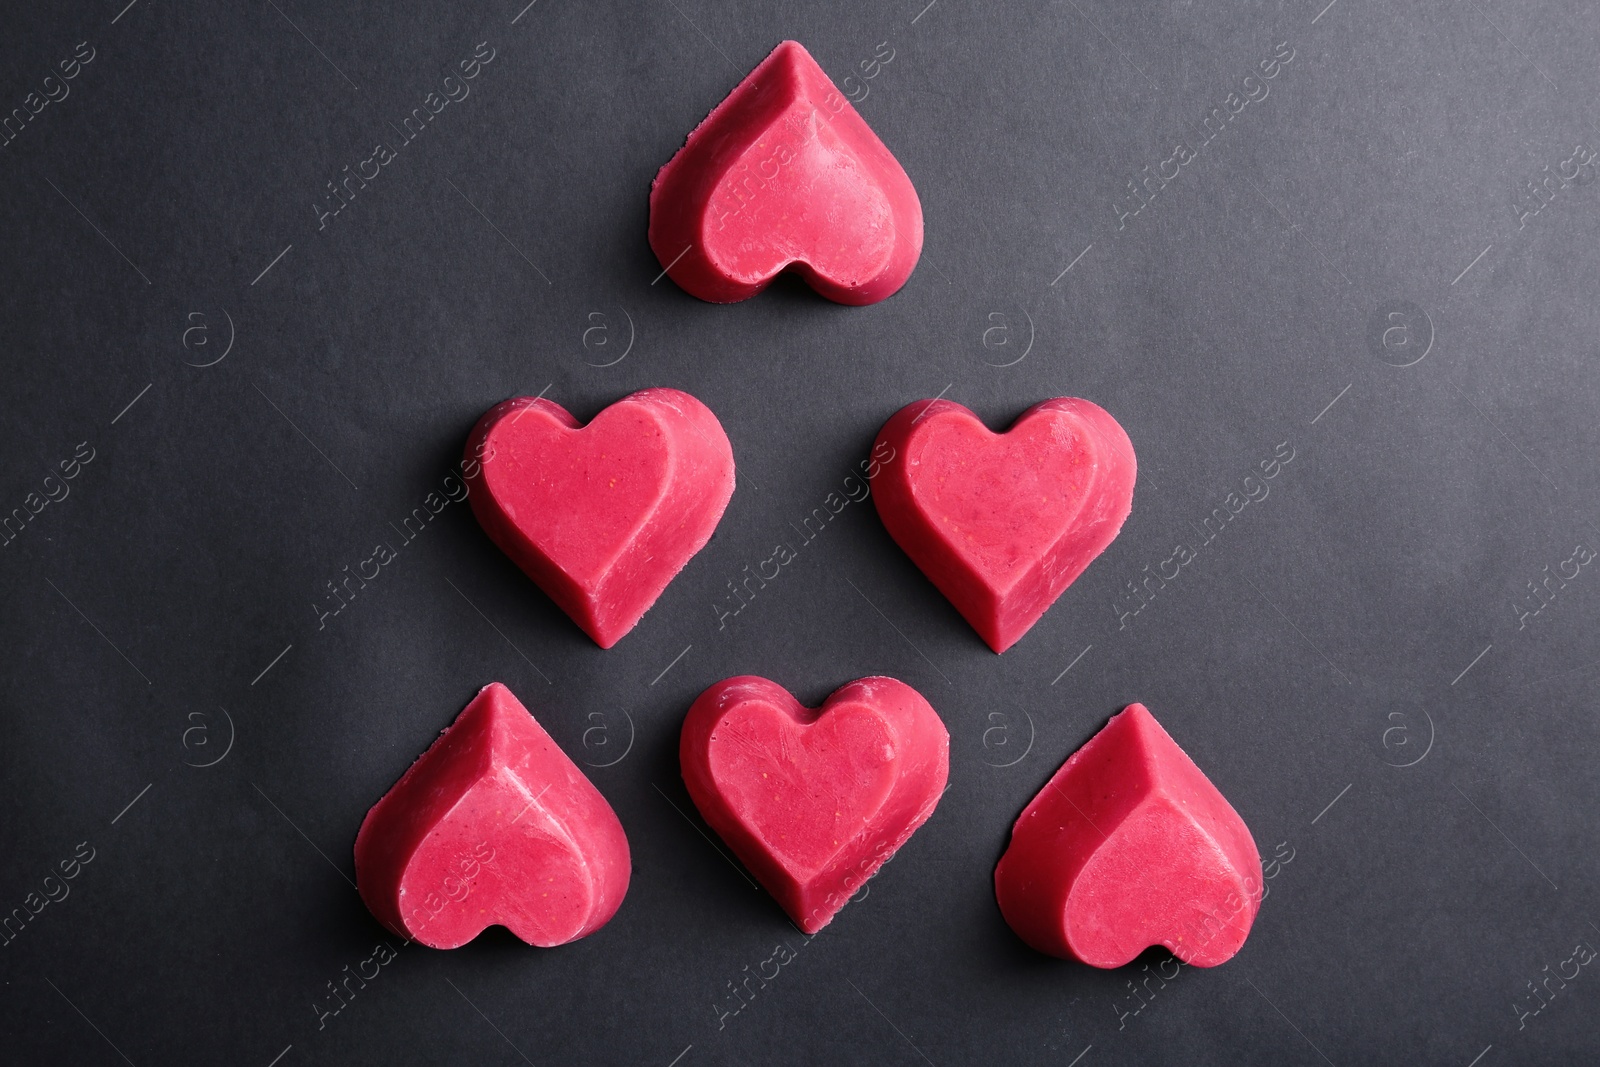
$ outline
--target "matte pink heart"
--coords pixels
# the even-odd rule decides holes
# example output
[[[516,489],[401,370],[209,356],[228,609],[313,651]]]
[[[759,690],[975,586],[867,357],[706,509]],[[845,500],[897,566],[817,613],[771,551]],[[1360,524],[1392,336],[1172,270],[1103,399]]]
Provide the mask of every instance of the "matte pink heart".
[[[930,705],[911,687],[888,677],[865,677],[839,688],[817,709],[804,708],[786,689],[762,677],[742,676],[724,680],[706,690],[690,709],[680,739],[680,762],[687,789],[704,817],[804,932],[812,933],[825,925],[933,812],[948,777],[948,732]]]
[[[864,305],[884,299],[899,289],[912,274],[923,244],[923,217],[917,194],[903,168],[802,45],[785,40],[689,136],[685,145],[659,172],[650,196],[649,241],[665,272],[686,291],[709,302],[735,302],[756,294],[784,270],[796,270],[817,293],[843,304]]]
[[[526,943],[548,947],[581,938],[607,922],[619,907],[630,881],[631,865],[626,836],[611,806],[505,686],[495,682],[485,688],[368,813],[355,840],[355,864],[359,892],[373,914],[396,933],[434,948],[455,948],[475,938],[487,925],[501,924]]]
[[[1003,434],[992,433],[969,409],[947,400],[918,401],[898,411],[879,432],[878,446],[891,448],[898,461],[885,466],[874,486],[877,510],[890,535],[997,653],[1013,645],[1116,537],[1131,509],[1136,463],[1132,444],[1116,420],[1097,405],[1082,399],[1054,398],[1031,407]]]
[[[490,538],[602,648],[610,648],[633,627],[714,531],[735,488],[731,446],[716,416],[696,398],[675,389],[653,388],[634,393],[605,408],[585,427],[552,400],[519,397],[497,405],[482,417],[468,440],[464,461],[473,512]]]

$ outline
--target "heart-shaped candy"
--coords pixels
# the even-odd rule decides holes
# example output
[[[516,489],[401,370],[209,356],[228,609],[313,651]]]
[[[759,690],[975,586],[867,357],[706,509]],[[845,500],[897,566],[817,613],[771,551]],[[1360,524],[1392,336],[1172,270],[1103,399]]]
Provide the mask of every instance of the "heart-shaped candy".
[[[504,401],[482,416],[468,440],[464,461],[473,512],[492,540],[602,648],[610,648],[637,623],[687,561],[710,539],[734,488],[734,463],[728,439],[715,415],[694,397],[674,389],[652,387],[609,405],[585,427],[552,400],[522,397]]]
[[[1005,920],[1025,942],[1042,952],[1104,968],[1123,966],[1148,947],[1161,944],[1186,963],[1209,968],[1230,959],[1244,943],[1260,904],[1263,883],[1260,857],[1249,829],[1228,802],[1143,705],[1133,704],[1116,716],[1061,767],[1015,822],[1010,845],[995,870],[996,897]]]
[[[806,709],[782,686],[761,677],[739,676],[712,685],[691,706],[680,737],[680,763],[688,792],[702,815],[805,933],[819,931],[932,813],[947,783],[949,738],[941,719],[922,696],[901,681],[871,676],[844,685],[829,696],[820,709]]]
[[[503,925],[523,941],[546,948],[591,934],[612,917],[627,891],[631,869],[629,847],[622,826],[606,800],[504,685],[490,683],[366,815],[355,843],[355,864],[359,893],[374,915],[396,933],[434,948],[455,948],[470,941],[489,924]]]
[[[911,275],[923,245],[923,219],[918,195],[900,164],[800,43],[785,40],[693,131],[655,178],[650,199],[649,242],[666,272],[686,291],[706,301],[729,303],[755,295],[784,269],[795,269],[819,294],[843,304],[872,304],[896,292]]]
[[[898,460],[885,466],[873,489],[877,510],[890,535],[998,654],[1016,642],[1118,534],[1131,508],[1136,465],[1132,443],[1116,420],[1099,406],[1082,399],[1055,398],[1030,407],[1005,434],[994,434],[966,407],[947,400],[920,400],[898,411],[881,429],[875,451],[888,446]]]

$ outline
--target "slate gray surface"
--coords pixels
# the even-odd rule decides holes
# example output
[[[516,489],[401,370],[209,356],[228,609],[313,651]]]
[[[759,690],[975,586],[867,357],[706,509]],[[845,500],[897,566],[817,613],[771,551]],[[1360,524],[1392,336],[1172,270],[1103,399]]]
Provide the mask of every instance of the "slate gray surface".
[[[1597,338],[1595,9],[1576,2],[1015,3],[743,4],[711,1],[361,4],[12,3],[3,20],[0,309],[7,386],[0,401],[0,514],[46,502],[2,547],[0,913],[24,910],[0,949],[3,1058],[16,1063],[553,1063],[1551,1064],[1593,1061],[1595,902],[1597,568]],[[720,415],[739,461],[739,486],[716,537],[615,650],[597,650],[487,542],[463,504],[449,504],[352,603],[324,618],[326,590],[441,486],[475,417],[506,395],[545,393],[582,417],[652,384],[688,389]],[[615,921],[580,944],[539,952],[496,930],[455,953],[405,947],[335,1013],[329,989],[390,940],[352,892],[351,844],[363,814],[482,684],[498,678],[515,690],[616,807],[633,846],[633,886]],[[718,626],[727,588],[842,484],[892,411],[942,393],[999,427],[1049,395],[1093,398],[1129,429],[1142,472],[1124,533],[1013,651],[996,658],[891,543],[868,503],[849,504],[745,610]],[[664,278],[645,241],[648,182],[692,127],[783,38],[803,41],[912,175],[927,214],[925,256],[903,292],[869,309],[840,308],[789,282],[731,308],[698,303]],[[1015,815],[1069,753],[1131,700],[1149,705],[1246,818],[1267,860],[1270,892],[1245,950],[1218,970],[1172,972],[1163,952],[1109,973],[1034,955],[1000,921],[990,879]],[[950,726],[953,785],[930,821],[824,933],[807,943],[707,838],[676,773],[676,732],[689,702],[711,681],[746,671],[773,677],[811,704],[854,676],[891,673],[923,691]],[[481,43],[493,59],[409,144],[396,129]],[[1294,457],[1208,541],[1201,525],[1280,447]],[[396,156],[335,216],[326,189],[383,143]],[[1195,555],[1144,602],[1125,595],[1182,544]]]

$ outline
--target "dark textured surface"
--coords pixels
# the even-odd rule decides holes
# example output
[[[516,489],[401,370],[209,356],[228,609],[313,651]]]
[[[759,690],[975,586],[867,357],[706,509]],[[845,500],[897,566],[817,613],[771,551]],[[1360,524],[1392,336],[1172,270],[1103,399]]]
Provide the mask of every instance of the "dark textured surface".
[[[2,547],[0,910],[49,902],[0,948],[0,1058],[19,1063],[746,1063],[1574,1063],[1594,1060],[1600,977],[1581,964],[1595,928],[1596,703],[1597,523],[1597,189],[1578,145],[1597,146],[1593,7],[1569,2],[1052,3],[738,4],[696,0],[321,7],[301,0],[228,5],[10,4],[0,51],[0,106],[19,109],[82,40],[94,56],[0,151],[3,514],[61,493]],[[484,682],[511,686],[613,803],[631,838],[634,883],[615,921],[580,944],[539,952],[496,930],[451,954],[405,947],[336,1015],[327,989],[387,939],[347,883],[360,818]],[[1114,412],[1135,441],[1142,473],[1124,533],[1013,651],[996,658],[888,540],[869,503],[852,503],[720,631],[717,605],[851,473],[892,411],[941,391],[1000,427],[1042,397],[1082,395]],[[1033,955],[1001,923],[989,880],[1016,813],[1071,751],[1130,700],[1144,701],[1243,814],[1269,862],[1270,892],[1245,950],[1223,967],[1130,989],[1170,963],[1106,973]],[[787,282],[740,306],[706,306],[662,280],[644,239],[649,179],[738,78],[786,36],[803,41],[906,166],[926,210],[926,255],[903,292],[869,309],[838,308]],[[442,485],[474,418],[504,396],[545,392],[581,417],[650,384],[688,389],[720,415],[741,468],[738,488],[718,534],[615,650],[601,652],[547,602],[452,503],[404,546],[393,527]],[[920,688],[949,724],[952,786],[933,818],[828,929],[808,944],[704,837],[676,773],[677,726],[702,687],[741,671],[771,676],[811,704],[853,676],[890,673]],[[320,199],[486,40],[495,58],[321,230]],[[347,608],[319,620],[325,586],[389,539],[401,552]],[[1200,526],[1283,442],[1294,458],[1207,544]],[[1196,554],[1136,615],[1118,598],[1182,544]],[[1128,185],[1148,168],[1178,174],[1138,214]],[[68,482],[45,479],[82,441],[94,457]],[[778,971],[736,1015],[729,983]],[[1203,149],[1208,114],[1253,95]],[[1292,49],[1268,82],[1243,79]]]

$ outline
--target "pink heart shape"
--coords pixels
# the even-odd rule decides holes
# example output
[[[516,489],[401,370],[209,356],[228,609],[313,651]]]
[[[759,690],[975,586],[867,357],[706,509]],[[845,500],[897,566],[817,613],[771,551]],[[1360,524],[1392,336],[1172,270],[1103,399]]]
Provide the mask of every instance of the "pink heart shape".
[[[889,448],[896,459],[885,466],[874,487],[877,510],[890,535],[997,653],[1015,643],[1116,536],[1131,509],[1136,463],[1131,441],[1113,417],[1090,401],[1056,397],[1029,408],[1005,434],[994,434],[967,408],[947,400],[918,401],[898,411],[881,429],[875,449]]]
[[[937,714],[914,689],[894,679],[870,676],[838,688],[818,710],[804,708],[786,689],[764,678],[743,675],[714,684],[691,706],[680,738],[680,762],[687,789],[704,818],[807,934],[822,928],[933,812],[948,777],[948,734]]]
[[[734,490],[732,447],[715,415],[694,397],[674,389],[656,388],[639,391],[605,408],[585,427],[554,401],[520,397],[500,403],[482,417],[469,438],[464,460],[473,511],[489,537],[603,648],[610,648],[637,623],[676,575],[710,538]]]
[[[896,292],[912,274],[923,244],[923,217],[915,189],[897,160],[799,43],[785,40],[691,133],[684,147],[660,170],[651,190],[649,241],[664,269],[683,289],[704,300],[726,303],[752,297],[786,269],[796,270],[817,293],[842,304],[872,304]]]
[[[501,924],[526,943],[547,947],[581,938],[606,923],[619,907],[630,881],[631,866],[627,838],[611,806],[505,686],[495,682],[485,688],[368,813],[355,840],[355,864],[359,892],[373,914],[394,932],[435,948],[455,948],[471,940],[488,925]]]
[[[1209,968],[1231,958],[1243,945],[1259,908],[1263,887],[1261,861],[1250,830],[1229,803],[1142,704],[1130,705],[1068,759],[1016,820],[1010,844],[995,870],[996,897],[1006,921],[1020,937],[1039,951],[1105,968],[1123,966],[1149,946],[1162,944],[1186,963]]]

